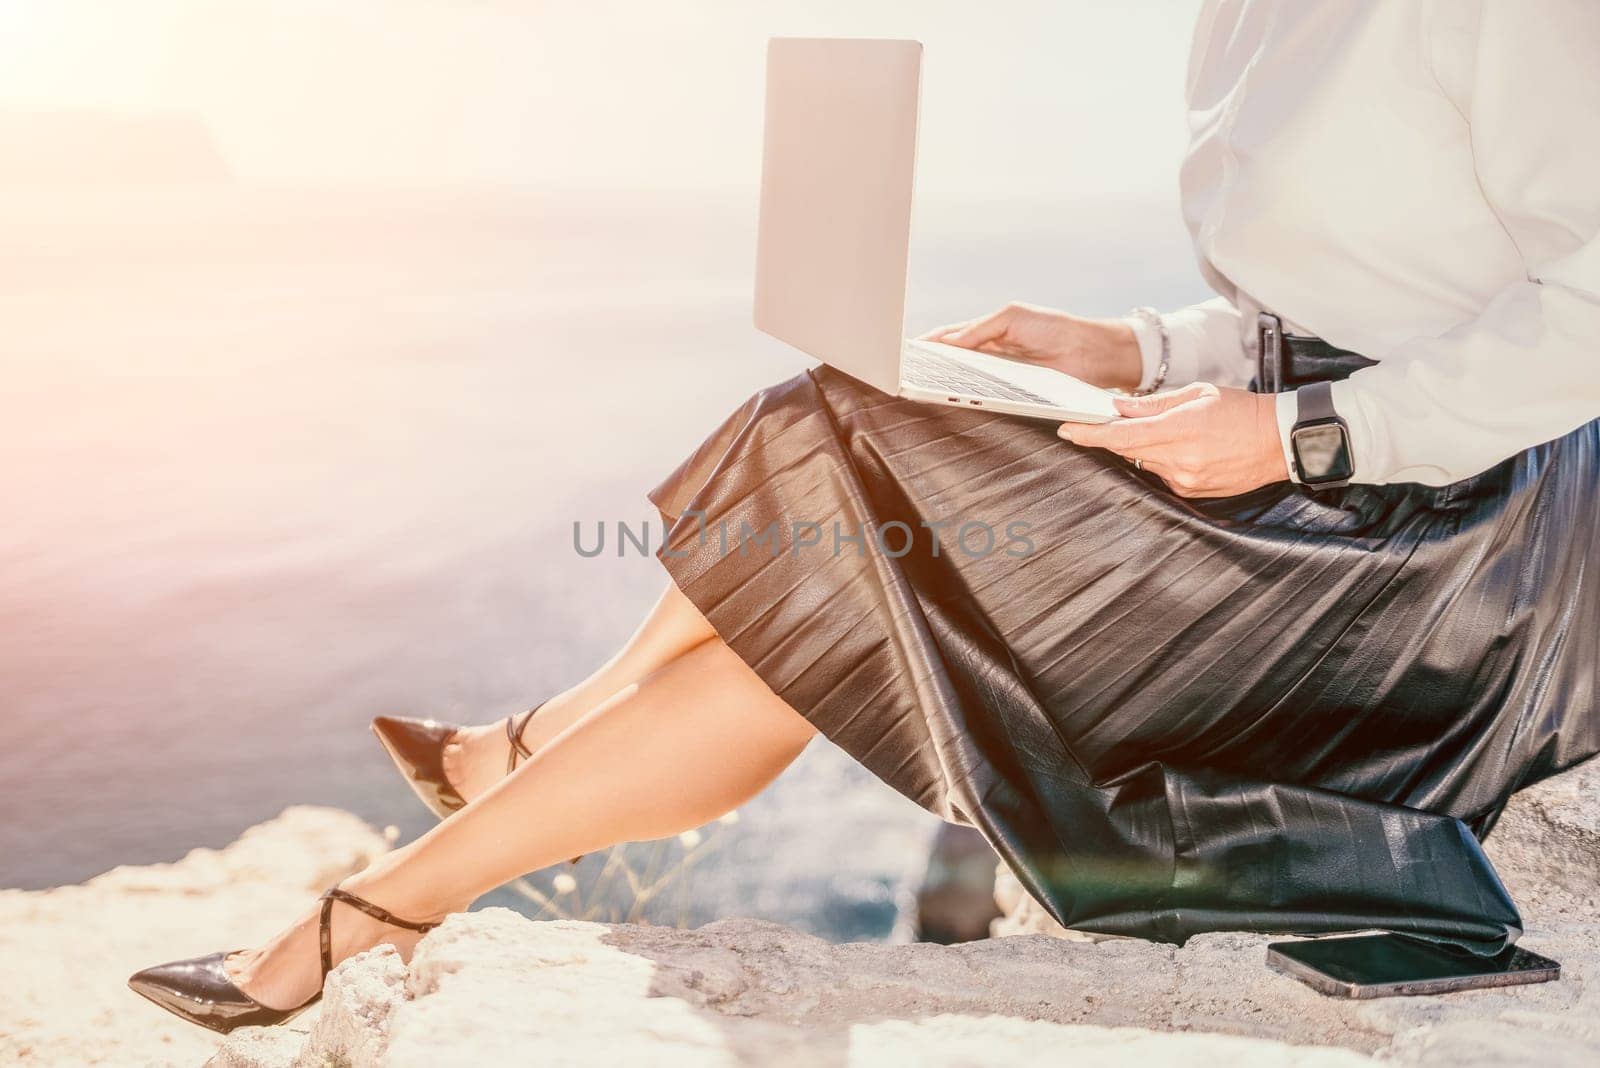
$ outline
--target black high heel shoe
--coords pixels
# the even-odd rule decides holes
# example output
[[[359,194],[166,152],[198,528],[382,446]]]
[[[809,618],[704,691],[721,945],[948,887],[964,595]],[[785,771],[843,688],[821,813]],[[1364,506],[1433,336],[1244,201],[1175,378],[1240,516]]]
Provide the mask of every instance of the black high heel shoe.
[[[468,803],[448,781],[443,768],[443,750],[461,727],[454,724],[403,717],[378,716],[371,721],[371,728],[409,786],[427,808],[442,820]],[[508,775],[516,768],[520,760],[531,758],[534,753],[520,740],[523,731],[542,705],[504,719],[504,724],[510,746],[506,770]],[[582,860],[580,856],[572,858],[572,863]]]
[[[276,1025],[299,1014],[322,998],[321,988],[304,1004],[284,1011],[260,1004],[237,987],[226,973],[225,962],[230,953],[225,952],[163,964],[137,972],[127,980],[130,989],[181,1018],[224,1034],[242,1027]],[[332,971],[331,918],[334,902],[341,902],[359,910],[385,924],[426,934],[439,924],[407,921],[337,886],[323,893],[319,924],[322,980]]]
[[[371,728],[409,785],[426,807],[442,820],[468,803],[448,781],[443,768],[443,749],[462,727],[429,719],[424,720],[402,717],[378,716],[371,721]],[[510,746],[506,773],[511,774],[520,759],[530,758],[533,754],[521,740],[521,733],[538,709],[536,707],[505,719],[504,723]]]

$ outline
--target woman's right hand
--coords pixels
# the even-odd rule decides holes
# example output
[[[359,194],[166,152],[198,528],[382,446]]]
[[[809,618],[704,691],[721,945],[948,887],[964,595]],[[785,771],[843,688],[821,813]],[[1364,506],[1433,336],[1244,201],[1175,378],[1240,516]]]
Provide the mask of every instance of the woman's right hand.
[[[1053,309],[1013,302],[988,316],[939,328],[922,335],[921,340],[933,341],[1050,367],[1103,388],[1136,389],[1143,374],[1139,344],[1131,326],[1121,319],[1102,320],[1081,318]]]

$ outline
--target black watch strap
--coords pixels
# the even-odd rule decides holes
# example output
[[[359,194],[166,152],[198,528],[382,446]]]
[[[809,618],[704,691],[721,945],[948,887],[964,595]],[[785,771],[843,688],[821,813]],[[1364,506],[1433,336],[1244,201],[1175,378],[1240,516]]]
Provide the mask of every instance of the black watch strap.
[[[1332,393],[1332,383],[1328,381],[1317,381],[1300,387],[1296,390],[1297,400],[1297,423],[1339,418],[1333,404]]]
[[[1291,448],[1299,480],[1312,488],[1335,488],[1348,485],[1355,464],[1351,455],[1348,427],[1334,407],[1331,382],[1324,380],[1301,386],[1296,391],[1297,418],[1291,433]]]

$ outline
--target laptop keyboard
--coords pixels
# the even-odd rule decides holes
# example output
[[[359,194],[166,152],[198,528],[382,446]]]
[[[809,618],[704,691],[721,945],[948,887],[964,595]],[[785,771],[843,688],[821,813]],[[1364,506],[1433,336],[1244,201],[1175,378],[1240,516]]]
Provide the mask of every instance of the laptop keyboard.
[[[942,354],[908,345],[902,349],[902,382],[933,391],[1054,406],[1049,400]]]

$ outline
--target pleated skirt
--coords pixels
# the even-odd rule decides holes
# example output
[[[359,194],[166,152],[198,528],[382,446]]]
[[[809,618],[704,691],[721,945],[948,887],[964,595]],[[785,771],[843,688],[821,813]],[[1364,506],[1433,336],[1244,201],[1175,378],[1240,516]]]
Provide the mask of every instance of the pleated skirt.
[[[670,528],[661,562],[724,640],[782,698],[884,782],[936,814],[978,827],[1037,899],[1066,927],[1180,943],[1196,932],[1223,929],[1313,934],[1382,927],[1493,952],[1520,933],[1521,919],[1479,846],[1511,793],[1600,750],[1594,671],[1600,659],[1600,552],[1594,493],[1600,478],[1600,424],[1591,424],[1450,487],[1357,485],[1318,493],[1285,482],[1225,500],[1187,501],[1113,455],[1060,442],[1052,424],[894,399],[823,367],[761,392],[742,405],[650,496]]]

